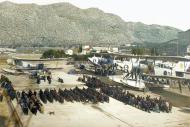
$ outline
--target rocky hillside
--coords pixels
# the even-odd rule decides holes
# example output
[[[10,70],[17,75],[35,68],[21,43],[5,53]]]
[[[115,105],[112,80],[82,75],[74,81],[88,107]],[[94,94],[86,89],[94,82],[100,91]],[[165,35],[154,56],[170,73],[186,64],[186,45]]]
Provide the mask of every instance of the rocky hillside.
[[[45,5],[41,6],[34,4],[16,4],[8,2],[0,3],[0,45],[35,46],[43,46],[41,45],[51,46],[67,44],[87,43],[96,44],[117,44],[132,43],[134,42],[139,43],[148,42],[155,43],[166,42],[177,38],[177,35],[180,30],[170,27],[166,26],[152,25],[147,25],[140,23],[126,22],[119,17],[115,15],[107,13],[95,8],[81,9],[72,5],[68,3],[61,3],[49,5]]]
[[[187,50],[187,46],[190,45],[190,30],[186,30],[188,31],[180,32],[178,34],[178,39],[171,40],[163,43],[145,43],[147,42],[141,43],[140,47],[141,46],[144,47],[151,49],[153,48],[157,49],[158,52],[163,55],[165,54],[168,55],[185,55]],[[177,51],[178,48],[178,53]]]
[[[179,37],[179,43],[182,43],[190,45],[190,29],[184,32],[179,32],[178,39]]]

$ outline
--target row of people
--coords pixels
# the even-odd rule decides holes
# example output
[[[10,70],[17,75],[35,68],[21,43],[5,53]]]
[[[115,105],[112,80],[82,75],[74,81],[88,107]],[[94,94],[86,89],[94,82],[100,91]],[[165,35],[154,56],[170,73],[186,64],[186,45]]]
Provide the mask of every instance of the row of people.
[[[116,85],[117,86],[112,86],[108,84],[103,83],[103,82],[95,77],[85,76],[79,80],[81,80],[85,82],[88,87],[93,88],[100,88],[100,92],[101,92],[118,100],[126,104],[128,104],[135,107],[143,110],[148,112],[153,111],[158,112],[162,111],[163,112],[171,112],[172,108],[172,104],[164,99],[160,97],[159,99],[157,98],[151,98],[150,96],[144,97],[137,95],[139,96],[135,96],[135,95]]]
[[[102,102],[100,103],[107,102],[108,104],[109,100],[109,97],[106,95],[102,93],[100,93],[94,89],[90,88],[85,88],[81,89],[77,87],[73,88],[75,89],[63,89],[65,90],[60,89],[56,90],[57,89],[50,89],[46,88],[45,90],[40,89],[39,91],[30,91],[32,90],[26,91],[20,91],[22,92],[17,91],[16,93],[16,97],[17,101],[20,105],[23,112],[23,113],[27,115],[29,111],[36,115],[38,110],[41,113],[43,113],[44,108],[43,107],[43,103],[42,105],[41,101],[45,104],[47,104],[47,102],[52,103],[56,101],[60,103],[64,103],[64,99],[65,100],[69,102],[74,102],[74,101],[78,102],[91,103],[95,103]]]
[[[165,100],[160,97],[159,99],[157,98],[152,98],[149,96],[144,97],[139,95],[135,96],[135,95],[127,91],[122,89],[122,88],[115,86],[109,86],[105,85],[105,86],[100,88],[100,91],[124,103],[135,107],[148,112],[152,111],[157,112],[161,112],[159,111],[170,113],[172,109],[172,104],[168,101]]]
[[[64,100],[71,102],[75,101],[78,102],[89,102],[96,103],[101,102],[101,103],[105,102],[109,102],[109,97],[106,95],[102,93],[97,92],[95,89],[89,88],[85,88],[81,89],[77,87],[73,88],[75,89],[63,89],[65,90],[60,89],[56,90],[57,89],[45,89],[44,91],[42,90],[39,91],[39,96],[42,102],[46,104],[48,100],[48,102],[53,103],[55,101],[57,101],[61,103],[64,103]]]
[[[2,75],[1,76],[0,80],[1,88],[3,88],[6,92],[6,93],[10,98],[12,101],[16,96],[16,92],[13,87],[12,83],[6,76]]]

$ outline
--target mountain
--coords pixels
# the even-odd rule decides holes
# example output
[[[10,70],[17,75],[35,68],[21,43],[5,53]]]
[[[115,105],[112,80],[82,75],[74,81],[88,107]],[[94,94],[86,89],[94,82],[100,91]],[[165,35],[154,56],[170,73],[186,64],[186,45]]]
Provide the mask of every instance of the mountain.
[[[178,36],[179,42],[179,43],[184,44],[190,45],[190,29],[184,32],[179,32]]]
[[[87,44],[95,44],[93,45],[101,44],[105,45],[110,44],[118,45],[128,43],[141,43],[145,42],[152,43],[158,43],[165,42],[176,39],[178,36],[178,32],[182,32],[181,30],[167,26],[151,25],[146,25],[142,23],[126,22],[119,17],[113,14],[108,13],[104,13],[103,11],[96,8],[81,9],[72,5],[68,3],[60,3],[42,6],[34,4],[17,4],[9,2],[0,3],[0,45],[23,46],[55,46],[71,44],[80,44],[78,43]]]
[[[176,39],[171,40],[163,43],[149,43],[145,42],[140,45],[141,47],[145,47],[150,49],[154,49],[153,48],[157,50],[161,55],[185,55],[187,51],[187,46],[190,45],[190,29],[188,30],[183,32],[179,32],[178,34],[178,38]]]

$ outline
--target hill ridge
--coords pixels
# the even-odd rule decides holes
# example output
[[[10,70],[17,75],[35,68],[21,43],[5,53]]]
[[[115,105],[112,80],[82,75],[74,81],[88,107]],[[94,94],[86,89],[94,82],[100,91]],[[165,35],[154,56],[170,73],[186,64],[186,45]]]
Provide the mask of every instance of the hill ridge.
[[[111,44],[118,45],[128,43],[139,43],[148,42],[157,43],[166,42],[170,40],[176,39],[178,36],[178,32],[182,32],[181,30],[171,27],[167,26],[155,25],[147,25],[143,23],[139,22],[136,23],[132,22],[126,22],[120,17],[114,14],[107,13],[97,8],[93,8],[81,9],[69,3],[57,3],[48,5],[26,4],[17,4],[9,2],[0,3],[0,45],[33,46],[51,46],[72,44],[76,44],[81,43],[86,44],[88,43],[96,45],[97,44]]]

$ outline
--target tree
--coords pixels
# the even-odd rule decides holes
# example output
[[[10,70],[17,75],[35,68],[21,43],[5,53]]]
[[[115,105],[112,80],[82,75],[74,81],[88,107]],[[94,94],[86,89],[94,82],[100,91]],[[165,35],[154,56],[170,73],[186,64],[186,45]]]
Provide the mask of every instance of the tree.
[[[145,51],[145,49],[143,48],[136,47],[138,48],[132,48],[132,54],[137,55],[143,55]]]
[[[61,58],[66,57],[66,55],[64,51],[63,50],[59,50],[49,49],[51,50],[47,50],[42,54],[42,58]]]
[[[80,45],[78,51],[80,54],[82,51],[82,45]]]
[[[160,55],[159,54],[157,49],[155,48],[151,48],[150,54],[156,56]]]

